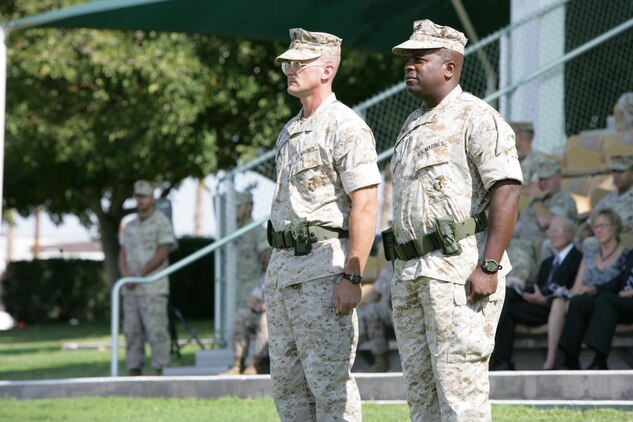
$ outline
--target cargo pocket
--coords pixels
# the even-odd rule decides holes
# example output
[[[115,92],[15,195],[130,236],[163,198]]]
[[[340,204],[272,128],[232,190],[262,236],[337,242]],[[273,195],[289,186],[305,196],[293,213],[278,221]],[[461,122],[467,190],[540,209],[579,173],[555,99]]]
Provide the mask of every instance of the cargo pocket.
[[[502,303],[500,300],[491,300],[492,296],[481,300],[475,303],[468,303],[464,285],[453,284],[453,295],[454,307],[452,319],[453,327],[450,350],[448,357],[449,363],[472,362],[478,362],[490,356],[494,348],[494,339],[499,310]]]

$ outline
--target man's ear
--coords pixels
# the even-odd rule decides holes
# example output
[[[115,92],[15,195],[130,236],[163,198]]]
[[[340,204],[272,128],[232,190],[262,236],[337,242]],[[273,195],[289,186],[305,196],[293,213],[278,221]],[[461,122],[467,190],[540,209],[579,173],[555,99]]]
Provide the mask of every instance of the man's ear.
[[[452,79],[455,74],[457,67],[455,61],[451,60],[447,60],[444,64],[444,75],[446,79],[447,80],[448,80]]]
[[[325,64],[322,73],[322,79],[327,80],[333,78],[335,74],[334,67],[332,64]]]

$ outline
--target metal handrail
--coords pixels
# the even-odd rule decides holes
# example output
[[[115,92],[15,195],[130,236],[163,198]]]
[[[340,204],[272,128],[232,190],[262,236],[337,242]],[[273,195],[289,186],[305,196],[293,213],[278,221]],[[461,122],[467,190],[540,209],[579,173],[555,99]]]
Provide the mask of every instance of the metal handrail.
[[[111,312],[111,360],[110,375],[114,377],[118,376],[119,321],[120,305],[120,291],[124,285],[132,283],[151,283],[169,275],[189,264],[212,252],[216,249],[234,240],[244,234],[260,226],[270,218],[267,215],[240,228],[229,235],[203,248],[156,273],[145,277],[125,277],[118,280],[114,285],[112,289],[111,298],[112,307]]]

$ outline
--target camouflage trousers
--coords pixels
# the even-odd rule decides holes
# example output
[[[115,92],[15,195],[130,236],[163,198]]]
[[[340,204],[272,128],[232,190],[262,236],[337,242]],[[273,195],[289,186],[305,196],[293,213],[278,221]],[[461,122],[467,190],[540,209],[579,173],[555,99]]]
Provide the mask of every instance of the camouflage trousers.
[[[383,301],[363,304],[358,308],[359,332],[359,343],[367,341],[372,354],[384,354],[389,352],[387,331],[393,327],[393,323],[391,314],[391,310],[388,303]]]
[[[249,308],[240,308],[233,325],[232,340],[232,348],[235,358],[244,359],[247,357],[250,344],[253,343],[253,358],[264,358],[268,356],[268,331],[265,313],[255,313]]]
[[[272,390],[278,414],[282,421],[362,421],[359,391],[351,372],[358,340],[358,325],[356,312],[344,315],[336,314],[333,302],[335,288],[342,279],[339,275],[319,279],[278,289],[273,282],[265,284],[265,294],[267,305]]]
[[[424,277],[413,280],[400,280],[396,274],[392,288],[393,316],[403,371],[408,404],[412,421],[469,421],[478,422],[491,421],[491,409],[489,398],[488,362],[494,347],[494,339],[505,292],[505,278],[499,277],[498,289],[495,294],[475,304],[467,303],[465,286]]]
[[[162,295],[123,295],[124,329],[126,341],[126,357],[128,369],[142,368],[145,360],[145,345],[146,341],[150,343],[152,354],[152,368],[161,369],[169,365],[170,361],[170,336],[168,330],[168,319],[167,310],[168,296]]]

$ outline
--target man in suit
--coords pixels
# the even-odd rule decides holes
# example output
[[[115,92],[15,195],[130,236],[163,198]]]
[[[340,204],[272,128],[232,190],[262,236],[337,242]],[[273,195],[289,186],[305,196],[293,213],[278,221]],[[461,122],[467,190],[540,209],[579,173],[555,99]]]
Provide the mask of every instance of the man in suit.
[[[524,291],[510,287],[506,288],[506,295],[495,339],[495,349],[493,354],[491,370],[515,370],[512,360],[514,333],[516,324],[522,324],[530,326],[539,326],[547,323],[550,309],[550,298],[556,290],[557,286],[572,287],[583,255],[573,244],[575,225],[571,220],[554,216],[547,231],[547,235],[556,254],[543,261],[540,267],[538,277],[538,283],[533,292]]]
[[[594,370],[604,370],[608,369],[607,361],[611,348],[616,326],[619,323],[633,323],[633,251],[629,251],[623,269],[618,276],[604,284],[595,286],[594,294],[574,296],[570,302],[564,329],[559,344],[565,355],[564,362],[565,369],[580,369],[579,357],[582,341],[596,353],[593,360],[587,369]]]

